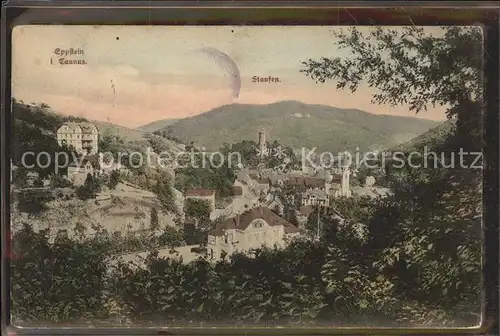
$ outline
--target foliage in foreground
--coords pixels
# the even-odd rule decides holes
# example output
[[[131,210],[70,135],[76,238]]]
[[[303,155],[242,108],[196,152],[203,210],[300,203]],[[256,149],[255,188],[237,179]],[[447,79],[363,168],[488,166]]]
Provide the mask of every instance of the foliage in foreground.
[[[480,196],[475,187],[477,180],[469,171],[456,171],[451,175],[436,175],[432,169],[417,183],[414,175],[398,184],[392,197],[374,200],[371,204],[363,202],[364,211],[352,211],[357,215],[350,221],[340,223],[327,212],[322,214],[322,237],[320,241],[297,240],[284,250],[260,250],[253,259],[240,254],[216,264],[210,264],[202,258],[189,264],[159,258],[152,252],[143,268],[125,263],[111,263],[113,248],[104,231],[93,238],[70,239],[62,235],[51,244],[45,237],[45,233],[34,233],[28,226],[13,237],[14,250],[12,290],[14,321],[54,322],[87,320],[118,324],[122,323],[185,325],[237,323],[247,325],[372,324],[376,321],[385,325],[423,325],[428,326],[471,325],[478,322],[476,315],[480,306],[481,226],[477,219]],[[461,175],[461,186],[451,190],[444,186]]]

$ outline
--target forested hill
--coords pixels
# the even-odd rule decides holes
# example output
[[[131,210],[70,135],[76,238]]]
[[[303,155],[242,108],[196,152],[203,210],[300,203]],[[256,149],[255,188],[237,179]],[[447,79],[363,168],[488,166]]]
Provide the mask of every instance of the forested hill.
[[[68,116],[62,116],[52,112],[49,108],[38,106],[30,106],[20,103],[14,102],[12,106],[12,117],[11,156],[14,164],[18,164],[23,154],[28,151],[33,151],[34,153],[45,152],[52,153],[56,151],[59,147],[57,142],[56,135],[57,130],[63,123],[72,121],[79,122],[87,121],[87,119]]]
[[[158,120],[139,127],[135,129],[144,132],[154,132],[164,128],[174,123],[180,119],[164,119],[162,120]]]
[[[316,147],[321,150],[341,151],[358,148],[362,150],[385,148],[389,148],[409,140],[437,125],[438,122],[411,117],[406,117],[383,115],[377,115],[354,109],[344,109],[321,105],[311,105],[296,101],[284,101],[266,105],[252,105],[234,104],[222,106],[197,116],[180,120],[170,125],[165,128],[169,136],[179,139],[184,142],[194,141],[197,145],[212,149],[220,148],[224,143],[234,143],[244,140],[257,140],[259,130],[265,129],[269,139],[277,141],[295,149],[305,147],[311,148]]]
[[[440,145],[444,143],[455,131],[456,126],[456,122],[453,118],[437,126],[432,128],[425,133],[421,134],[416,137],[393,148],[394,151],[399,150],[397,151],[411,152],[409,151],[423,150],[425,146],[432,148]]]

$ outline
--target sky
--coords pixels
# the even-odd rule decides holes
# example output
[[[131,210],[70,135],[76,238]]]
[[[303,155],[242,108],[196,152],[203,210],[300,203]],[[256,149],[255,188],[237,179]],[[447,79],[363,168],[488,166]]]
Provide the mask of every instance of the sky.
[[[319,84],[300,72],[302,61],[324,57],[348,56],[345,51],[339,51],[335,45],[334,31],[340,28],[323,26],[308,27],[258,26],[69,26],[17,26],[13,32],[12,63],[12,96],[25,102],[46,103],[61,114],[85,117],[90,120],[108,121],[115,124],[133,128],[158,120],[194,116],[219,106],[233,103],[252,104],[266,104],[284,100],[296,100],[312,104],[322,104],[342,108],[354,108],[377,114],[409,116],[435,120],[445,120],[445,107],[439,107],[415,114],[409,111],[407,106],[376,105],[371,102],[372,91],[367,87],[362,87],[354,94],[347,91],[337,90],[333,81]],[[236,64],[241,76],[240,95],[235,99],[231,76],[219,58],[205,52],[206,48],[214,48],[228,55]],[[57,48],[65,50],[72,48],[83,50],[83,55],[69,56],[65,58],[85,60],[86,64],[61,65],[55,52]],[[280,78],[280,83],[252,82],[254,76]]]

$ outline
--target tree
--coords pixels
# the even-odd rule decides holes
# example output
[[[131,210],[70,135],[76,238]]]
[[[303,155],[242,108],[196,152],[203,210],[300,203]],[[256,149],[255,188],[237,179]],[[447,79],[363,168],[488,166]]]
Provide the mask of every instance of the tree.
[[[207,218],[210,216],[211,208],[209,202],[205,200],[199,199],[195,199],[191,198],[186,200],[185,205],[185,210],[184,210],[187,217],[193,218],[198,220],[202,219]]]
[[[158,209],[156,207],[152,207],[151,210],[151,229],[154,230],[155,230],[159,229],[160,225],[159,227]]]
[[[296,212],[293,210],[289,212],[288,213],[288,221],[292,224],[296,226],[298,226],[299,225]]]
[[[309,232],[311,234],[315,236],[318,234],[322,236],[321,232],[323,227],[323,222],[322,215],[320,207],[316,206],[313,212],[311,212],[307,218],[307,223],[306,221],[305,227]]]
[[[118,170],[113,170],[110,175],[108,183],[108,187],[110,190],[114,190],[118,184],[120,180],[120,175]]]
[[[28,169],[24,167],[21,166],[14,170],[12,176],[12,185],[16,187],[17,188],[23,188],[27,186],[27,179]]]
[[[30,214],[38,214],[42,212],[47,209],[47,203],[51,200],[51,196],[45,192],[33,191],[26,191],[18,194],[18,204],[17,204],[19,212],[24,212]]]
[[[213,162],[218,159],[216,158],[210,162],[199,150],[192,146],[189,150],[190,150],[196,162],[184,162],[188,167],[177,170],[176,179],[176,187],[180,190],[185,190],[191,188],[203,188],[214,189],[220,197],[228,196],[232,195],[232,186],[236,177],[231,165],[235,162],[230,163],[226,160],[222,162]]]
[[[178,213],[177,204],[176,206],[175,197],[173,191],[171,177],[166,173],[157,177],[156,185],[153,187],[153,191],[157,196],[164,210],[164,211]]]
[[[203,244],[205,240],[205,238],[202,232],[201,231],[194,222],[190,221],[186,221],[188,222],[184,223],[183,230],[183,240],[187,243],[185,244],[192,245]]]
[[[166,246],[171,249],[174,249],[180,246],[184,243],[182,233],[175,229],[169,226],[166,226],[164,230],[160,236],[158,241],[160,246]]]
[[[225,156],[223,157],[229,158],[231,153],[238,153],[240,158],[241,158],[241,162],[230,162],[235,167],[237,163],[241,163],[244,167],[255,167],[259,164],[259,159],[257,154],[258,152],[258,145],[256,142],[249,140],[243,140],[243,141],[235,143],[230,146],[226,144],[221,148],[221,153]]]
[[[79,198],[83,200],[92,199],[90,198],[95,198],[97,193],[99,190],[99,185],[97,179],[95,178],[89,173],[86,178],[84,185],[83,185],[77,188],[76,193]]]
[[[146,137],[148,140],[149,144],[152,148],[155,153],[158,154],[168,152],[170,148],[167,145],[162,139],[160,136],[148,134],[147,133]]]
[[[392,314],[397,320],[422,325],[437,325],[478,324],[476,313],[480,310],[481,228],[477,218],[481,217],[481,174],[476,170],[458,167],[431,169],[405,167],[405,173],[395,179],[390,176],[393,195],[385,199],[376,199],[373,207],[367,214],[350,207],[350,215],[363,217],[370,233],[366,242],[359,244],[350,243],[328,254],[332,259],[324,270],[326,286],[334,289],[334,296],[339,296],[335,272],[353,272],[349,279],[363,288],[379,288],[386,298],[367,295],[359,296],[352,302],[359,313],[366,315],[366,309]],[[457,127],[440,148],[445,155],[451,156],[459,147],[471,151],[481,150],[481,114],[483,105],[482,78],[483,52],[480,28],[447,27],[433,35],[426,34],[424,28],[412,26],[404,29],[372,28],[366,33],[354,28],[337,34],[338,47],[352,51],[350,56],[306,61],[302,71],[318,82],[337,80],[337,88],[355,92],[363,83],[378,91],[373,95],[373,101],[378,104],[409,105],[409,110],[418,113],[429,106],[446,105],[448,118],[456,120]],[[348,260],[356,260],[363,263],[355,266]],[[330,245],[331,249],[338,248],[338,242]],[[346,300],[351,300],[352,295],[346,294]]]
[[[44,182],[43,179],[38,176],[38,177],[34,179],[33,184],[34,187],[39,188],[43,187],[44,186]]]
[[[363,84],[379,91],[373,95],[374,104],[409,105],[410,111],[418,113],[430,106],[440,105],[448,106],[447,114],[448,118],[457,117],[457,136],[469,144],[480,145],[480,137],[481,113],[483,98],[483,37],[480,27],[444,27],[436,34],[430,35],[421,27],[411,26],[403,28],[393,29],[384,27],[372,28],[367,32],[354,28],[336,34],[338,48],[350,50],[352,56],[344,57],[313,59],[303,62],[304,67],[301,71],[318,82],[323,83],[328,80],[337,80],[337,89],[348,89],[354,93]]]
[[[105,292],[106,288],[109,254],[97,238],[88,238],[82,241],[74,241],[63,233],[58,234],[55,240],[51,244],[47,231],[34,232],[30,225],[25,225],[23,229],[12,236],[12,248],[16,258],[11,261],[11,281],[13,285],[11,293],[13,323],[20,324],[37,322],[50,323],[57,323],[62,321],[78,323],[84,323],[90,320],[105,319],[109,316],[105,304],[107,298]],[[30,282],[31,286],[25,286],[26,281]]]
[[[65,178],[59,175],[53,174],[50,177],[50,184],[51,188],[64,188],[71,187],[72,185],[72,183]]]

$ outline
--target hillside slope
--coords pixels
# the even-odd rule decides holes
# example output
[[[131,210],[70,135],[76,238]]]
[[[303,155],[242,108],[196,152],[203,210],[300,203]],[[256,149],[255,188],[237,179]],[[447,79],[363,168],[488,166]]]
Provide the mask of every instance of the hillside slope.
[[[11,144],[13,161],[17,163],[24,152],[29,151],[40,152],[45,151],[52,152],[57,148],[56,131],[64,122],[72,122],[89,121],[95,124],[99,130],[100,138],[100,150],[104,151],[109,150],[109,145],[105,148],[101,148],[104,140],[117,142],[121,145],[115,150],[130,151],[144,151],[148,147],[157,147],[152,150],[175,150],[179,145],[162,137],[153,135],[136,130],[113,124],[62,115],[50,109],[46,109],[37,107],[35,108],[18,103],[14,103],[12,112],[13,120],[13,135]]]
[[[131,140],[136,141],[140,141],[144,139],[144,132],[137,130],[118,125],[105,122],[97,121],[90,121],[95,124],[99,130],[100,135],[112,135],[117,136]]]
[[[410,117],[404,117],[377,115],[353,109],[341,109],[333,107],[320,105],[310,105],[295,101],[284,101],[266,105],[252,105],[234,104],[222,106],[197,116],[180,120],[175,123],[164,128],[170,136],[177,138],[184,142],[192,141],[196,144],[211,149],[217,149],[225,143],[232,143],[244,140],[257,140],[259,130],[264,129],[270,142],[276,140],[284,145],[299,149],[303,147],[332,151],[355,150],[357,146],[362,150],[388,148],[409,140],[437,125],[437,122]]]
[[[162,120],[158,120],[136,128],[138,131],[145,132],[151,132],[151,133],[164,128],[174,123],[180,119],[164,119]]]
[[[391,150],[396,151],[401,151],[405,152],[416,151],[422,151],[424,147],[433,148],[442,144],[454,132],[455,128],[455,120],[453,119],[444,122],[422,134],[421,134],[414,138],[397,146],[396,146]]]

